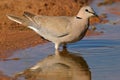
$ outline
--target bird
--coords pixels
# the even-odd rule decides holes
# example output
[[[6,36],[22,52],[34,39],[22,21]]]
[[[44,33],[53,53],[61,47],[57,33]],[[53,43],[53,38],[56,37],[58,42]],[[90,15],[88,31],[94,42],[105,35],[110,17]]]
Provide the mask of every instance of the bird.
[[[50,41],[55,44],[55,50],[59,50],[59,48],[62,44],[63,48],[64,46],[65,48],[68,43],[73,43],[78,41],[82,39],[85,35],[89,27],[89,21],[90,17],[94,16],[98,17],[98,16],[95,11],[94,11],[92,7],[88,6],[84,6],[78,11],[77,15],[73,16],[52,16],[40,15],[36,15],[32,13],[28,12],[25,11],[22,16],[22,17],[17,16],[9,14],[6,15],[9,19],[25,26],[26,26],[31,29],[37,33],[45,39],[49,41]]]

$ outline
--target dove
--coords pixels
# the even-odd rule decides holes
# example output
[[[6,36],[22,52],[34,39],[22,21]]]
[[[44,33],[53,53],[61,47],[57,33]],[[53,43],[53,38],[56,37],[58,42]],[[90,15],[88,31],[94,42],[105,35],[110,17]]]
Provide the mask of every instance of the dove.
[[[55,45],[55,50],[58,50],[61,44],[62,45],[64,46],[62,47],[66,47],[67,43],[71,43],[76,42],[82,39],[85,35],[89,27],[89,21],[90,17],[95,16],[97,16],[98,17],[95,11],[89,6],[83,6],[78,12],[76,16],[51,16],[39,15],[35,15],[33,14],[28,12],[24,12],[22,17],[17,16],[9,14],[7,16],[9,19],[25,26],[26,26],[31,29],[37,33],[45,39],[46,39],[54,43]]]

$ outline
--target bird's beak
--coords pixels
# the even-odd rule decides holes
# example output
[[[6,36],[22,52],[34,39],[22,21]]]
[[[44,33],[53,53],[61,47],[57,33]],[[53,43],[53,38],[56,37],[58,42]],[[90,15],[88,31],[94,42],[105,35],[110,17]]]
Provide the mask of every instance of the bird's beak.
[[[88,11],[88,13],[90,13],[97,17],[100,17],[95,13],[97,12],[92,12]]]
[[[95,12],[93,13],[91,12],[94,16],[99,17]]]
[[[93,16],[95,16],[100,20],[100,24],[102,22],[101,18],[97,15],[95,11],[93,10],[95,12],[86,11],[89,13],[93,14]]]
[[[100,24],[102,22],[101,18],[94,12],[94,13],[91,12],[93,15],[97,17],[100,21]]]

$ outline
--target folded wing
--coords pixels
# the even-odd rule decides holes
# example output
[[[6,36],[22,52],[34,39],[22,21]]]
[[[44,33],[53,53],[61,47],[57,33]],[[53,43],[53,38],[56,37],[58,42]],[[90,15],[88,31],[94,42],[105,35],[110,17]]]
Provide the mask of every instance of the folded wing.
[[[41,27],[41,31],[46,34],[56,37],[61,37],[65,36],[69,34],[69,30],[67,29],[69,29],[68,24],[69,26],[72,17],[67,17],[63,16],[59,17],[51,16],[35,16],[34,19],[35,23],[36,23]]]

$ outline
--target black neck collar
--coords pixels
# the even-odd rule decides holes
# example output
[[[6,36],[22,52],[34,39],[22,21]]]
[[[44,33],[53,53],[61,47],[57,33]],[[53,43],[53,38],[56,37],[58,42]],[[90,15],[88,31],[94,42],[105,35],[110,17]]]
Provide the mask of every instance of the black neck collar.
[[[80,17],[76,16],[76,19],[83,19]]]

